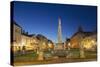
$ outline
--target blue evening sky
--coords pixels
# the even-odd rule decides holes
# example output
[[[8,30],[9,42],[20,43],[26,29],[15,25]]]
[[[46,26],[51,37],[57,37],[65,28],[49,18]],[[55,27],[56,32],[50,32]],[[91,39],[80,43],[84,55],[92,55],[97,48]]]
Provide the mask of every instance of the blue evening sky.
[[[88,6],[72,5],[53,4],[41,3],[27,2],[23,2],[15,1],[14,4],[14,8],[13,12],[14,14],[13,18],[14,16],[14,21],[20,25],[23,29],[24,30],[28,32],[30,33],[28,34],[41,34],[45,36],[49,39],[50,39],[54,42],[57,42],[58,20],[59,15],[61,17],[62,29],[62,36],[63,42],[67,36],[68,37],[70,38],[77,30],[80,25],[82,26],[84,31],[92,31],[96,28],[97,24],[97,7],[95,6]]]

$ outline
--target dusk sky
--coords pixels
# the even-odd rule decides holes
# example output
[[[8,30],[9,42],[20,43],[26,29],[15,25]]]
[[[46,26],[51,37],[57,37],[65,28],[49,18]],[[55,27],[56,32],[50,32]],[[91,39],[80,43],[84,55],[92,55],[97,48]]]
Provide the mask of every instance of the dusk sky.
[[[68,37],[70,38],[77,30],[79,26],[82,26],[83,30],[86,31],[92,31],[96,28],[97,24],[97,7],[95,6],[86,6],[72,5],[52,4],[42,3],[26,2],[21,2],[15,1],[14,4],[14,8],[13,12],[14,14],[13,18],[14,16],[14,21],[22,27],[25,31],[29,32],[29,34],[41,34],[45,36],[49,39],[53,41],[53,42],[57,42],[57,38],[58,24],[58,19],[59,15],[61,17],[62,29],[62,36],[63,42],[67,36]]]

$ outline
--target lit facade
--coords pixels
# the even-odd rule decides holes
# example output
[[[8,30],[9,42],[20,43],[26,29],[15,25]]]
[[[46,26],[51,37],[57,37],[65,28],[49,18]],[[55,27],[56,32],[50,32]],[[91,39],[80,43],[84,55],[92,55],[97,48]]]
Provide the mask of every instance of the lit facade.
[[[37,50],[38,48],[38,41],[33,35],[23,34],[22,35],[22,45],[25,46],[25,50]]]
[[[13,26],[13,31],[12,29],[13,33],[12,37],[13,35],[12,43],[11,47],[14,52],[15,52],[21,49],[20,45],[21,47],[21,35],[22,31],[21,33],[22,28],[16,23],[14,21]]]
[[[12,41],[11,45],[12,43],[11,48],[14,52],[18,51],[27,50],[25,51],[31,50],[35,51],[39,50],[43,50],[54,49],[54,44],[50,39],[50,41],[45,37],[42,35],[40,35],[37,39],[37,34],[36,36],[34,35],[29,35],[28,32],[22,31],[22,26],[21,28],[18,24],[14,23],[13,24],[13,43]]]
[[[97,46],[97,39],[96,41],[97,37],[95,33],[94,35],[89,36],[84,38],[81,43],[82,43],[83,47],[87,50],[96,50]]]
[[[94,48],[92,47],[97,45],[97,35],[96,31],[90,32],[85,32],[81,29],[80,29],[71,37],[70,41],[71,45],[71,48],[80,48],[80,44],[86,49]],[[96,48],[96,47],[95,46],[95,48]]]

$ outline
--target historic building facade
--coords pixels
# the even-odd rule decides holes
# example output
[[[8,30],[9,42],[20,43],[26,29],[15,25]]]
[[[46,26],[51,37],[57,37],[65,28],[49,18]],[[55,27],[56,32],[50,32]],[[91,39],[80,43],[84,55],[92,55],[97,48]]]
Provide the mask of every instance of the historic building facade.
[[[78,31],[70,38],[71,48],[80,48],[80,43],[85,49],[89,49],[93,48],[94,50],[93,46],[95,46],[96,49],[97,43],[97,32],[95,31],[91,32],[87,32],[83,31],[81,27],[79,27]]]
[[[11,47],[13,51],[17,51],[21,49],[20,44],[21,46],[21,39],[22,27],[15,22],[14,21],[12,25],[13,27],[12,32],[13,30],[12,34],[13,32],[12,38],[13,36],[12,40]]]
[[[38,45],[38,42],[36,41],[38,41],[35,37],[34,35],[30,35],[26,33],[22,33],[22,44],[24,48],[25,46],[25,50],[37,50],[38,46],[37,48]]]
[[[25,32],[22,28],[21,26],[14,22],[13,21],[13,26],[12,24],[13,28],[12,32],[13,30],[12,34],[12,38],[11,47],[12,51],[17,52],[15,51],[19,51],[26,50],[26,51],[31,50],[35,51],[39,50],[43,50],[54,49],[54,43],[50,40],[45,37],[46,36],[40,35],[35,35],[31,34],[33,35],[28,34],[28,32]]]
[[[84,38],[81,43],[83,44],[83,46],[86,50],[90,50],[95,51],[97,48],[97,37],[96,33],[93,33],[93,34]]]

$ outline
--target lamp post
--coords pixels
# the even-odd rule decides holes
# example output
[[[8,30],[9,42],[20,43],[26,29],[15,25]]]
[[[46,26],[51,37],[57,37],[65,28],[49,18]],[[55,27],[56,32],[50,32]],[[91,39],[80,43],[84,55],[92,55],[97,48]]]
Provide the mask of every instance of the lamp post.
[[[44,60],[44,56],[43,58],[44,53],[42,48],[43,44],[43,42],[41,41],[39,41],[39,45],[38,54],[38,60]]]
[[[80,54],[80,58],[85,58],[84,49],[82,42],[83,38],[83,37],[82,33],[80,36],[79,34],[79,46]]]
[[[67,48],[68,52],[67,50],[68,56],[67,54],[66,58],[71,58],[71,50],[70,52],[71,46],[70,39],[66,39]]]
[[[68,51],[70,51],[70,46],[71,46],[69,41],[68,44]]]

